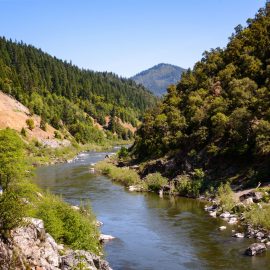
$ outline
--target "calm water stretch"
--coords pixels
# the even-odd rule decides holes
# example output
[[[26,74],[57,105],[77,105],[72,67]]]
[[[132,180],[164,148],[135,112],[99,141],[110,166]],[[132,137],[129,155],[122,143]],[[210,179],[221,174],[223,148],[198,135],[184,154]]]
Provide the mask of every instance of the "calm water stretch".
[[[235,239],[231,237],[231,230],[238,228],[229,225],[219,219],[210,218],[204,210],[201,202],[191,199],[166,197],[162,198],[155,194],[130,193],[123,187],[114,183],[106,177],[90,173],[90,164],[103,159],[107,153],[88,152],[80,154],[74,162],[67,164],[60,164],[38,168],[36,181],[40,187],[47,189],[56,194],[61,194],[65,200],[74,205],[79,205],[82,200],[90,199],[94,211],[98,219],[104,223],[101,229],[103,233],[112,235],[117,238],[109,242],[105,245],[106,258],[114,270],[149,270],[216,269],[248,269],[270,269],[270,252],[258,257],[247,257],[242,254],[251,241],[247,239]],[[227,230],[220,232],[217,228],[222,225],[227,226]]]

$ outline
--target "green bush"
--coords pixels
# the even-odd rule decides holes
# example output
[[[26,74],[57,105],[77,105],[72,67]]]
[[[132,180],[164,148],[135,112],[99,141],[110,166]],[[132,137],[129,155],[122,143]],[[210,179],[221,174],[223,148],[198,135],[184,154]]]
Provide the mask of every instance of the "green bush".
[[[125,147],[121,147],[121,148],[118,152],[117,154],[119,158],[126,158],[127,157],[129,153],[127,148]]]
[[[177,177],[176,189],[177,191],[180,195],[190,197],[197,197],[200,195],[200,191],[202,186],[202,179],[198,177],[194,176],[196,177],[193,179],[189,178],[191,177],[187,175],[181,175]]]
[[[22,133],[20,134],[24,137],[27,137],[27,133],[25,128],[22,128],[20,133]]]
[[[34,120],[30,118],[26,120],[26,123],[29,129],[32,130],[33,130],[35,126],[34,121]]]
[[[35,212],[34,216],[43,220],[45,225],[46,230],[53,236],[56,241],[65,244],[74,249],[82,249],[91,251],[97,254],[100,250],[99,237],[99,233],[96,227],[95,222],[95,217],[89,207],[83,207],[82,211],[78,211],[71,208],[70,205],[64,202],[58,197],[50,194],[46,194],[46,196],[37,204],[37,208]]]
[[[1,235],[5,237],[8,237],[11,230],[21,225],[23,220],[23,217],[25,217],[25,205],[22,200],[15,191],[11,190],[10,190],[3,192],[3,193],[0,197],[0,227]]]
[[[226,211],[231,211],[235,204],[235,201],[233,196],[233,192],[229,184],[230,183],[224,183],[226,184],[221,184],[218,188],[217,193],[217,197],[220,203],[223,210]]]
[[[55,138],[58,139],[62,139],[61,133],[59,131],[55,130],[54,133]]]
[[[156,191],[160,190],[161,188],[167,184],[168,184],[168,179],[164,177],[159,173],[154,173],[152,174],[148,174],[145,179],[145,182],[149,190]]]

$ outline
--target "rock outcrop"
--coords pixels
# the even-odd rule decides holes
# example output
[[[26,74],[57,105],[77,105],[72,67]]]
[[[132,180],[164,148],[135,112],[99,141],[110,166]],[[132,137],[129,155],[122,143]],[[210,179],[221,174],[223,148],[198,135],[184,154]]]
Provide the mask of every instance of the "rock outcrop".
[[[8,239],[0,239],[0,262],[1,270],[7,270],[11,269],[22,270],[30,269],[33,270],[39,269],[46,270],[63,270],[74,269],[81,266],[85,269],[98,270],[111,270],[108,263],[96,255],[86,251],[82,251],[64,250],[63,245],[58,245],[55,241],[52,236],[46,233],[43,222],[42,220],[31,218],[27,218],[25,221],[26,225],[12,231]]]

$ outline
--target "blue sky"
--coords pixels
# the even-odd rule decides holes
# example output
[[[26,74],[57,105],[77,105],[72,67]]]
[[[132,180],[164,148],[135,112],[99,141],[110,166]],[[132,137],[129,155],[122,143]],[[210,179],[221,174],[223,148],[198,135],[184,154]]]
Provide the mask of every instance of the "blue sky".
[[[235,26],[239,24],[245,25],[246,19],[254,16],[258,9],[264,6],[265,0],[0,0],[0,35],[30,44],[42,49],[52,55],[82,67],[100,71],[112,71],[124,77],[128,77],[161,62],[175,64],[185,68],[192,67],[196,61],[200,60],[203,52],[212,48],[225,46]]]

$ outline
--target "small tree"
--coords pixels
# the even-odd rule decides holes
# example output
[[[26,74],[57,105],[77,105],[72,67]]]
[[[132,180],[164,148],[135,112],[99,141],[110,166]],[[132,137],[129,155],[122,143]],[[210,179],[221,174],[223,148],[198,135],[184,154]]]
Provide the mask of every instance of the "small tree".
[[[29,129],[32,130],[33,130],[35,126],[34,123],[33,119],[30,118],[26,120],[26,123]]]
[[[4,192],[2,196],[0,196],[0,232],[3,237],[8,238],[11,230],[19,226],[22,222],[24,215],[25,217],[25,212],[26,208],[21,199],[16,193],[15,191],[11,190]]]
[[[40,128],[45,131],[47,131],[47,126],[46,121],[42,116],[40,123]]]
[[[27,135],[26,130],[24,127],[21,129],[21,135],[24,137],[28,136]]]

